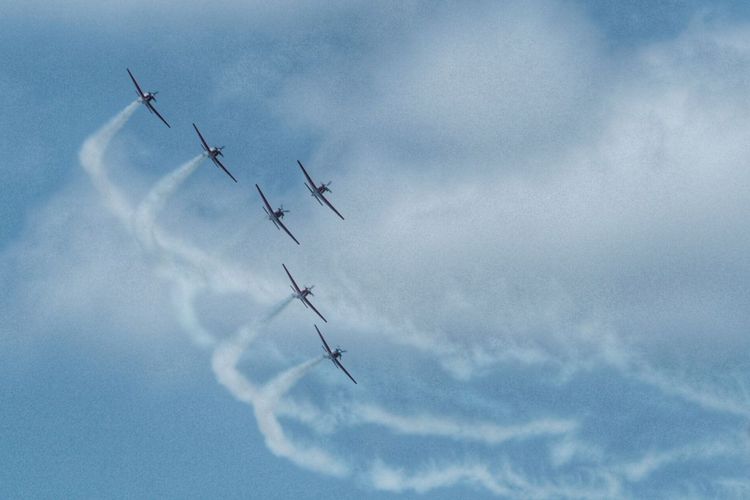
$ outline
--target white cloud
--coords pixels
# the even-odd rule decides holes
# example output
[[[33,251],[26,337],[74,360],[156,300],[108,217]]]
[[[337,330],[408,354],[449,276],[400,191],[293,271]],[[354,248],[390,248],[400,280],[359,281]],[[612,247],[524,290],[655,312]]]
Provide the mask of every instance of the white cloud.
[[[543,2],[530,5],[487,5],[440,9],[417,26],[390,24],[403,31],[382,33],[377,48],[352,63],[327,54],[304,75],[289,75],[276,100],[277,108],[291,122],[327,132],[325,139],[333,143],[346,142],[346,149],[377,143],[378,151],[385,147],[400,155],[443,163],[442,168],[428,170],[450,180],[450,163],[462,162],[461,175],[466,175],[466,169],[488,171],[516,170],[530,163],[524,158],[542,150],[556,149],[576,135],[592,117],[590,111],[602,86],[598,82],[606,74],[599,65],[596,32],[586,20],[556,2]],[[416,163],[409,166],[409,171],[426,170]],[[506,158],[506,164],[498,165],[497,157]],[[387,165],[381,165],[379,171],[391,172]]]
[[[653,346],[681,337],[715,355],[729,357],[747,345],[739,335],[749,320],[742,307],[748,270],[743,257],[750,245],[742,220],[748,208],[747,134],[750,124],[739,82],[747,68],[740,43],[727,48],[722,28],[699,27],[676,40],[625,56],[618,70],[599,75],[597,69],[610,67],[589,28],[576,31],[579,19],[549,27],[550,19],[511,11],[502,21],[487,13],[472,31],[434,22],[400,53],[378,54],[355,65],[367,78],[341,78],[341,72],[327,65],[291,78],[279,97],[279,108],[294,123],[304,122],[322,135],[323,146],[309,167],[334,178],[334,201],[348,216],[347,223],[331,229],[324,215],[316,214],[315,228],[324,223],[329,237],[310,251],[321,256],[306,258],[316,268],[332,269],[328,289],[337,289],[345,279],[349,301],[371,300],[372,306],[339,305],[370,322],[382,315],[398,331],[402,343],[419,344],[424,333],[437,343],[464,346],[446,351],[458,371],[467,371],[453,356],[459,350],[471,366],[482,365],[482,354],[538,362],[554,355],[588,357],[597,339],[580,331],[596,324],[628,338],[620,345]],[[583,121],[586,132],[570,140],[523,146],[531,161],[510,159],[477,146],[494,143],[475,132],[527,137],[527,119],[546,127],[550,121],[535,114],[540,99],[534,92],[544,93],[543,108],[571,128]],[[519,47],[523,40],[538,40],[517,58],[499,58],[496,46],[479,44],[490,31],[498,37],[497,43]],[[456,150],[451,141],[471,149],[437,158],[401,146],[414,140]],[[530,64],[535,70],[527,78],[538,82],[537,72],[556,74],[538,91],[523,82],[505,88],[499,75],[523,79]],[[581,55],[562,57],[577,77],[559,70],[560,58],[546,59],[548,43]],[[518,30],[502,31],[494,23],[518,21]],[[731,76],[720,71],[726,59],[733,63]],[[448,75],[437,61],[461,69]],[[350,144],[343,150],[328,146],[343,140]],[[454,85],[466,90],[468,97],[451,92]],[[309,245],[317,228],[301,236]],[[595,91],[575,79],[592,79]],[[581,90],[583,106],[570,95]],[[467,45],[470,55],[454,53]],[[434,132],[429,123],[447,127]]]

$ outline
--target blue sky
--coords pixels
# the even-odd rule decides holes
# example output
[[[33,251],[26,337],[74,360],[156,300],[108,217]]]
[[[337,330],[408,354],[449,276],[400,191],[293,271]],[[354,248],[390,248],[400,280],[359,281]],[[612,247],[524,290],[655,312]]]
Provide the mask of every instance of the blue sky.
[[[85,0],[58,6],[38,1],[4,4],[0,18],[0,85],[3,194],[0,204],[0,392],[0,496],[14,498],[329,498],[333,493],[346,498],[747,498],[750,494],[749,260],[750,114],[750,12],[744,2],[556,2],[506,3],[226,2],[217,7],[197,2],[136,2],[106,6]],[[321,327],[331,343],[348,349],[343,361],[360,384],[353,385],[329,364],[312,361],[321,355],[311,313],[289,299],[282,261],[304,284],[316,284],[314,302],[330,321]],[[295,160],[302,160],[319,181],[333,180],[331,198],[346,221],[314,203],[303,186]],[[274,204],[284,203],[299,248],[265,221],[253,183],[260,183]],[[195,160],[201,150],[190,123],[198,123],[209,142],[226,146],[225,163],[240,181],[235,185],[209,163]],[[173,127],[168,129],[137,105],[126,66],[148,90],[160,90],[157,106]]]

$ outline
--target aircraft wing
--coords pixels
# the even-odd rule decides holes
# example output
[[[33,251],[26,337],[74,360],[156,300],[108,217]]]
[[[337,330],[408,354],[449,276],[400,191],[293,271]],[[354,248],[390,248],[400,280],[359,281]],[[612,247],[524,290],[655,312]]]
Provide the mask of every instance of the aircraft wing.
[[[309,187],[310,186],[306,183],[305,182],[305,186],[311,194],[316,201],[322,206],[323,204],[320,200],[315,194],[315,191]]]
[[[304,302],[321,318],[324,322],[328,322],[327,321],[322,315],[312,304],[306,297],[303,297],[302,300]]]
[[[344,218],[337,210],[325,197],[322,193],[317,194],[327,206],[332,210],[343,220],[345,220]]]
[[[279,218],[276,218],[276,222],[299,246],[300,244],[298,240],[297,240]]]
[[[301,293],[301,292],[298,286],[288,270],[285,265],[286,264],[282,264],[283,267],[290,280],[296,291]]]
[[[136,88],[138,92],[141,97],[144,97],[144,94],[142,90],[134,77],[128,68],[126,68],[127,71]]]
[[[357,384],[357,382],[338,360],[339,359],[334,359],[334,362],[338,368],[339,368],[351,379],[353,383]]]
[[[322,334],[318,328],[317,325],[314,325],[317,332],[320,338],[323,343],[325,348],[328,353],[328,354],[332,355],[332,351],[331,351],[329,346],[324,338]]]
[[[212,157],[213,162],[220,168],[236,183],[238,182],[237,180],[227,169],[216,157]]]
[[[316,189],[316,185],[315,183],[309,175],[302,164],[298,159],[297,162],[301,169],[308,182],[313,189]]]
[[[274,212],[270,204],[259,187],[258,184],[255,184],[256,188],[258,191],[266,207],[269,214],[271,216]],[[287,273],[288,275],[288,270]],[[291,280],[291,275],[290,278]]]
[[[193,126],[197,133],[204,148],[207,152],[210,151],[210,148],[206,142],[202,135],[199,131],[196,125],[193,122]]]
[[[155,113],[158,118],[169,128],[171,128],[169,124],[167,122],[163,117],[150,102],[145,103],[148,108]]]
[[[298,159],[297,162],[306,178],[312,189],[310,190],[313,195],[316,195],[316,199],[320,198],[320,199],[344,221],[344,218],[336,209],[325,197],[323,194],[318,192],[315,182],[311,178],[302,164]]]

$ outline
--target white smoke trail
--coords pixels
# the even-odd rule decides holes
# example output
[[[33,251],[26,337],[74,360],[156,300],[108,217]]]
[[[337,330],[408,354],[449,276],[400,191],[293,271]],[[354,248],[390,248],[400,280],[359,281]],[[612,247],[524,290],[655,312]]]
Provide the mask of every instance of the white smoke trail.
[[[255,339],[262,328],[266,326],[292,302],[294,296],[289,296],[271,309],[269,313],[255,324],[246,325],[240,328],[233,338],[224,341],[215,348],[212,358],[212,368],[220,383],[229,389],[231,393],[235,395],[245,393],[244,389],[238,390],[232,390],[241,386],[253,388],[251,392],[255,392],[254,386],[248,381],[241,382],[236,386],[222,382],[227,378],[235,381],[237,376],[244,378],[237,370],[237,365],[242,356],[249,346]],[[237,397],[244,402],[251,402],[243,398]]]
[[[628,481],[635,482],[643,481],[657,470],[676,462],[701,461],[709,461],[720,456],[728,456],[743,455],[747,453],[747,446],[743,447],[742,439],[724,440],[715,440],[715,439],[686,445],[674,449],[655,451],[648,451],[640,458],[630,463],[622,464],[621,469],[622,474]]]
[[[236,368],[242,356],[252,342],[257,336],[261,327],[265,326],[286,308],[294,298],[290,296],[276,306],[263,318],[256,325],[246,325],[239,329],[234,337],[220,343],[215,349],[212,356],[212,369],[219,383],[228,389],[231,394],[239,401],[252,405],[258,399],[259,389]]]
[[[261,328],[267,325],[290,304],[293,298],[290,296],[276,306],[263,318],[256,325],[246,325],[239,329],[234,337],[220,343],[213,352],[212,359],[212,369],[219,383],[228,389],[231,394],[238,400],[252,405],[257,398],[258,390],[250,381],[239,372],[237,366],[242,356],[252,342],[257,336]]]
[[[270,309],[266,316],[261,319],[258,325],[258,329],[266,326],[282,312],[294,299],[294,295],[290,295],[276,306]]]
[[[163,208],[169,198],[180,186],[197,168],[206,156],[201,154],[181,165],[158,181],[137,208],[134,218],[134,227],[136,235],[147,250],[153,250],[155,245],[160,243],[157,239],[157,235],[155,231],[155,217]]]
[[[303,377],[325,358],[317,357],[289,369],[285,371],[267,383],[258,393],[254,399],[253,406],[259,429],[263,435],[267,446],[274,455],[287,458],[299,466],[325,474],[340,477],[347,475],[349,470],[347,465],[321,449],[313,447],[303,447],[290,441],[286,436],[275,414],[276,407],[283,396]]]
[[[734,394],[721,387],[714,387],[708,388],[692,385],[688,381],[659,372],[645,363],[634,365],[628,375],[644,383],[655,387],[665,394],[675,396],[699,406],[705,409],[745,417],[750,417],[750,403],[739,394]]]
[[[178,285],[173,297],[180,321],[196,344],[206,347],[217,345],[214,337],[200,323],[194,307],[195,298],[203,289],[217,294],[233,290],[253,294],[250,276],[192,246],[161,232],[155,222],[156,216],[173,193],[195,170],[204,156],[199,156],[182,165],[159,181],[135,211],[124,195],[109,180],[104,163],[104,153],[116,133],[121,130],[138,106],[136,100],[84,141],[79,153],[81,163],[112,213],[142,241],[147,250],[161,249],[168,252],[169,272]],[[253,326],[243,327],[233,339],[216,346],[212,356],[212,368],[218,380],[238,400],[252,406],[260,430],[270,451],[304,468],[335,476],[346,476],[350,468],[321,448],[300,446],[287,437],[277,417],[279,413],[298,418],[294,411],[285,412],[283,398],[322,358],[315,358],[283,372],[261,387],[257,387],[236,368],[242,356],[261,330],[292,301],[288,298]],[[495,445],[514,439],[526,439],[544,435],[563,435],[574,430],[575,425],[567,421],[542,420],[508,428],[468,425],[464,422],[423,415],[399,415],[370,406],[358,406],[356,412],[360,423],[382,426],[397,434],[438,436],[461,441],[477,441]],[[495,494],[524,491],[534,497],[563,492],[583,497],[587,491],[568,490],[557,485],[535,484],[514,473],[492,470],[480,464],[465,466],[451,464],[410,474],[383,464],[372,472],[371,482],[376,488],[393,491],[412,491],[424,492],[458,483],[476,484]],[[630,375],[638,374],[642,381],[705,407],[746,416],[749,412],[745,403],[735,404],[708,392],[679,384],[653,371],[645,370],[626,357],[611,363]],[[655,470],[674,461],[684,461],[693,457],[692,447],[671,452],[653,453],[623,468],[622,474],[633,482],[647,477]],[[608,492],[620,493],[617,488]]]
[[[237,366],[243,354],[261,330],[290,304],[294,297],[290,296],[276,306],[262,319],[255,325],[242,327],[233,338],[219,344],[214,351],[212,358],[212,367],[218,382],[226,388],[237,400],[252,406],[260,430],[270,451],[277,456],[284,457],[304,468],[339,477],[348,474],[348,467],[324,451],[314,447],[303,447],[289,440],[276,416],[276,410],[281,400],[294,386],[303,377],[324,358],[317,357],[284,371],[263,386],[258,388],[238,370]]]
[[[543,418],[520,424],[502,426],[491,422],[457,420],[431,415],[401,415],[393,413],[374,405],[355,405],[351,410],[355,422],[377,425],[390,429],[394,433],[413,436],[438,436],[460,441],[473,441],[495,446],[513,440],[525,440],[548,436],[566,435],[575,431],[579,425],[573,420],[564,420],[548,418]]]
[[[278,402],[289,390],[315,366],[325,358],[321,356],[316,357],[302,363],[283,372],[267,383],[263,388],[262,392],[264,403],[268,408],[275,409]]]
[[[220,343],[214,351],[212,357],[212,369],[219,383],[226,388],[238,401],[253,405],[258,396],[258,389],[245,377],[237,369],[237,365],[247,346],[255,338],[255,329],[242,328],[234,339]]]
[[[155,223],[155,217],[178,187],[193,173],[205,156],[197,156],[174,170],[159,181],[135,211],[124,195],[109,179],[104,162],[104,154],[111,141],[137,109],[140,102],[136,100],[126,107],[102,127],[85,140],[79,152],[80,162],[104,200],[106,206],[138,239],[146,250],[154,250],[157,245],[162,251],[160,255],[169,266],[161,271],[162,275],[177,281],[176,289],[171,296],[178,313],[178,319],[196,344],[203,347],[210,347],[215,341],[209,331],[200,324],[193,302],[196,295],[205,288],[217,293],[246,293],[261,303],[267,300],[267,294],[252,286],[252,276],[245,272],[208,255],[203,251],[161,231]]]
[[[133,114],[139,105],[139,101],[137,99],[126,107],[106,124],[86,139],[79,152],[79,159],[83,167],[89,175],[96,189],[100,192],[111,211],[123,224],[129,224],[133,210],[124,195],[110,181],[105,170],[103,160],[106,149],[113,138],[122,128]]]
[[[216,341],[214,337],[201,323],[195,310],[194,301],[199,289],[192,280],[186,279],[178,279],[172,292],[171,297],[172,301],[177,313],[177,318],[180,324],[186,331],[195,345],[202,348],[208,348],[214,345]]]
[[[201,154],[184,163],[160,179],[149,192],[134,212],[132,226],[135,236],[145,250],[157,253],[168,266],[161,274],[175,282],[171,298],[177,313],[177,319],[193,341],[198,347],[207,348],[215,344],[215,338],[200,322],[194,304],[195,296],[207,286],[206,280],[200,278],[200,268],[196,274],[195,264],[203,261],[199,258],[183,259],[186,253],[192,257],[194,252],[183,251],[189,246],[159,231],[155,221],[156,217],[163,209],[169,199],[197,168],[206,157]]]
[[[164,207],[169,198],[189,177],[205,159],[203,153],[184,163],[160,179],[149,192],[136,210],[132,226],[137,237],[146,250],[158,250],[165,261],[177,267],[181,265],[190,269],[202,285],[217,293],[229,293],[233,292],[248,293],[253,296],[259,295],[251,286],[252,276],[221,261],[210,256],[203,251],[162,231],[155,222],[155,218]]]
[[[104,164],[104,154],[111,141],[137,109],[139,102],[134,101],[101,128],[84,141],[79,154],[80,161],[110,210],[138,239],[148,251],[158,250],[169,266],[161,271],[175,280],[177,284],[173,299],[181,323],[196,344],[206,347],[216,344],[213,336],[201,325],[194,308],[195,295],[203,288],[219,293],[230,291],[250,292],[248,276],[235,272],[222,262],[212,258],[200,250],[162,233],[155,223],[156,216],[176,189],[191,175],[205,157],[198,156],[182,165],[159,181],[136,210],[108,177]],[[212,367],[217,378],[238,400],[252,405],[261,431],[270,450],[276,455],[286,457],[304,467],[338,477],[347,473],[347,468],[323,450],[299,447],[288,439],[275,415],[276,406],[283,396],[323,358],[316,358],[281,373],[259,390],[236,369],[239,360],[260,329],[274,319],[292,300],[291,295],[275,307],[255,325],[242,328],[234,338],[217,346],[212,357]]]
[[[419,494],[425,494],[435,489],[452,487],[461,484],[482,488],[496,496],[507,498],[568,498],[585,499],[622,498],[621,480],[605,471],[600,471],[592,477],[578,477],[566,482],[547,482],[529,478],[506,462],[502,467],[493,469],[482,463],[460,463],[432,464],[416,472],[407,472],[400,468],[393,468],[376,459],[368,473],[363,476],[363,480],[371,483],[376,489],[398,493],[413,491]]]
[[[225,255],[240,248],[245,248],[251,240],[253,235],[255,235],[262,225],[266,224],[268,220],[264,214],[260,214],[255,218],[251,219],[242,225],[236,232],[228,235],[223,241],[218,243],[215,249],[219,255]]]

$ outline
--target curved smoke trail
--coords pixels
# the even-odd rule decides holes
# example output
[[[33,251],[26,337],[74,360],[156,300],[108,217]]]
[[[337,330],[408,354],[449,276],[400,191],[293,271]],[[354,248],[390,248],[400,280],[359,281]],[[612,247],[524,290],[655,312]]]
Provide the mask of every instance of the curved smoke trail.
[[[145,198],[136,211],[133,221],[133,227],[136,236],[145,250],[158,253],[165,263],[176,269],[175,279],[182,281],[190,281],[190,288],[195,290],[206,289],[218,294],[229,293],[243,293],[262,303],[267,300],[268,294],[257,290],[253,285],[255,280],[252,274],[229,264],[180,239],[165,232],[156,224],[155,219],[170,197],[195,171],[206,157],[199,155],[181,165],[158,181]]]
[[[213,352],[212,359],[212,368],[219,383],[224,386],[240,401],[250,404],[254,401],[258,392],[254,385],[237,370],[237,365],[243,354],[258,335],[261,328],[267,325],[291,303],[294,297],[290,296],[278,304],[262,319],[256,325],[246,325],[240,328],[234,337],[220,343]]]
[[[156,216],[179,186],[191,175],[205,157],[198,156],[183,164],[159,181],[135,211],[120,190],[109,180],[104,163],[104,155],[109,144],[137,109],[139,102],[134,101],[83,142],[79,155],[80,161],[110,210],[138,239],[146,250],[159,252],[171,266],[162,272],[175,279],[177,286],[172,298],[182,325],[187,328],[194,342],[205,347],[215,344],[213,336],[200,324],[193,305],[195,296],[203,287],[218,293],[228,291],[250,292],[248,276],[238,276],[222,262],[216,260],[199,250],[161,232],[155,222]],[[303,448],[288,440],[275,414],[275,409],[283,396],[323,358],[315,358],[283,372],[259,389],[236,369],[242,355],[257,336],[259,330],[285,309],[292,299],[291,295],[276,306],[255,325],[243,327],[234,338],[217,345],[212,357],[212,366],[217,378],[238,400],[252,405],[261,431],[270,450],[276,455],[285,457],[306,468],[338,476],[346,474],[347,468],[324,451],[314,448]]]
[[[154,246],[161,243],[155,230],[155,217],[164,207],[169,198],[189,177],[207,156],[201,154],[181,165],[158,181],[137,208],[134,217],[134,224],[135,234],[147,250],[154,250]]]
[[[298,405],[289,404],[292,411],[284,409],[284,396],[323,359],[315,358],[288,369],[258,388],[237,369],[240,359],[261,330],[292,301],[290,297],[279,303],[261,322],[241,328],[235,337],[216,345],[214,338],[200,323],[194,307],[195,296],[203,290],[214,292],[238,291],[253,295],[251,276],[229,266],[199,249],[161,232],[155,222],[155,217],[176,190],[195,170],[204,156],[199,156],[182,165],[159,181],[136,211],[108,177],[104,163],[104,154],[108,145],[137,109],[139,102],[135,100],[84,141],[79,153],[80,162],[112,213],[150,250],[164,250],[170,278],[176,283],[173,299],[182,325],[187,329],[195,343],[204,347],[216,346],[212,355],[212,367],[218,381],[238,400],[252,406],[260,430],[270,451],[302,467],[332,476],[344,476],[350,473],[349,467],[323,449],[303,446],[293,442],[286,436],[277,415],[284,414],[310,424]],[[371,471],[367,479],[376,489],[425,492],[459,483],[475,484],[497,494],[526,492],[526,496],[620,496],[619,485],[622,477],[634,482],[646,477],[654,470],[670,462],[704,456],[704,445],[647,455],[613,475],[604,464],[596,475],[607,489],[572,490],[564,484],[536,484],[515,471],[492,470],[475,464],[450,464],[420,471],[407,472],[401,469],[393,469],[382,463]],[[396,415],[373,406],[354,406],[353,424],[379,425],[396,434],[439,436],[459,441],[475,441],[496,445],[512,439],[527,439],[543,436],[571,436],[576,426],[574,422],[544,419],[505,428],[420,415]],[[702,391],[679,385],[641,367],[638,371],[643,380],[667,392],[703,406],[747,416],[747,406],[727,405],[721,397],[706,397]],[[709,450],[709,456],[735,453],[735,444]],[[632,365],[619,361],[612,364],[623,369]]]
[[[180,239],[167,234],[156,225],[155,218],[178,188],[194,173],[199,165],[207,158],[201,154],[184,163],[160,179],[146,196],[137,209],[133,218],[133,226],[135,234],[145,249],[149,251],[158,251],[160,256],[167,262],[177,267],[189,268],[195,278],[195,288],[204,287],[216,293],[247,293],[255,299],[262,300],[266,298],[252,287],[253,277],[248,273],[229,265]]]
[[[195,298],[201,287],[192,280],[175,276],[175,286],[171,295],[171,299],[177,313],[177,318],[181,326],[185,329],[193,343],[199,347],[204,348],[209,348],[214,345],[216,341],[214,335],[202,325],[197,314],[194,306]]]
[[[134,213],[132,226],[136,237],[145,250],[158,253],[168,267],[160,273],[175,282],[175,288],[170,296],[177,313],[177,319],[196,345],[203,348],[212,346],[215,342],[215,338],[201,323],[195,310],[194,303],[196,295],[207,286],[206,280],[200,278],[200,269],[184,269],[181,263],[186,263],[194,268],[196,263],[203,262],[199,255],[185,259],[186,254],[193,256],[191,252],[184,251],[188,246],[160,232],[155,222],[157,214],[162,211],[168,200],[176,191],[195,171],[206,157],[201,154],[184,163],[160,179],[149,192]]]
[[[290,441],[286,436],[281,425],[276,416],[276,407],[283,396],[300,380],[325,358],[316,357],[291,368],[278,375],[268,382],[255,396],[253,403],[254,413],[260,430],[264,437],[267,446],[274,455],[287,458],[299,466],[325,474],[340,477],[347,475],[349,471],[348,466],[325,451],[315,447],[303,447]]]
[[[89,175],[96,189],[100,192],[112,213],[124,224],[129,225],[133,210],[124,195],[110,181],[103,163],[104,153],[114,136],[119,132],[136,110],[140,102],[136,100],[127,106],[106,124],[86,139],[79,152],[79,159],[83,167]]]
[[[303,447],[289,440],[276,416],[276,410],[282,398],[307,374],[324,358],[316,357],[282,372],[261,387],[257,387],[238,370],[237,366],[243,354],[261,330],[291,302],[294,297],[289,297],[278,305],[262,320],[257,325],[243,327],[233,338],[219,344],[214,351],[212,358],[212,367],[218,382],[222,385],[239,401],[252,406],[258,426],[268,448],[274,455],[286,458],[304,468],[326,474],[340,477],[348,474],[348,467],[343,463],[323,450],[315,447]]]

